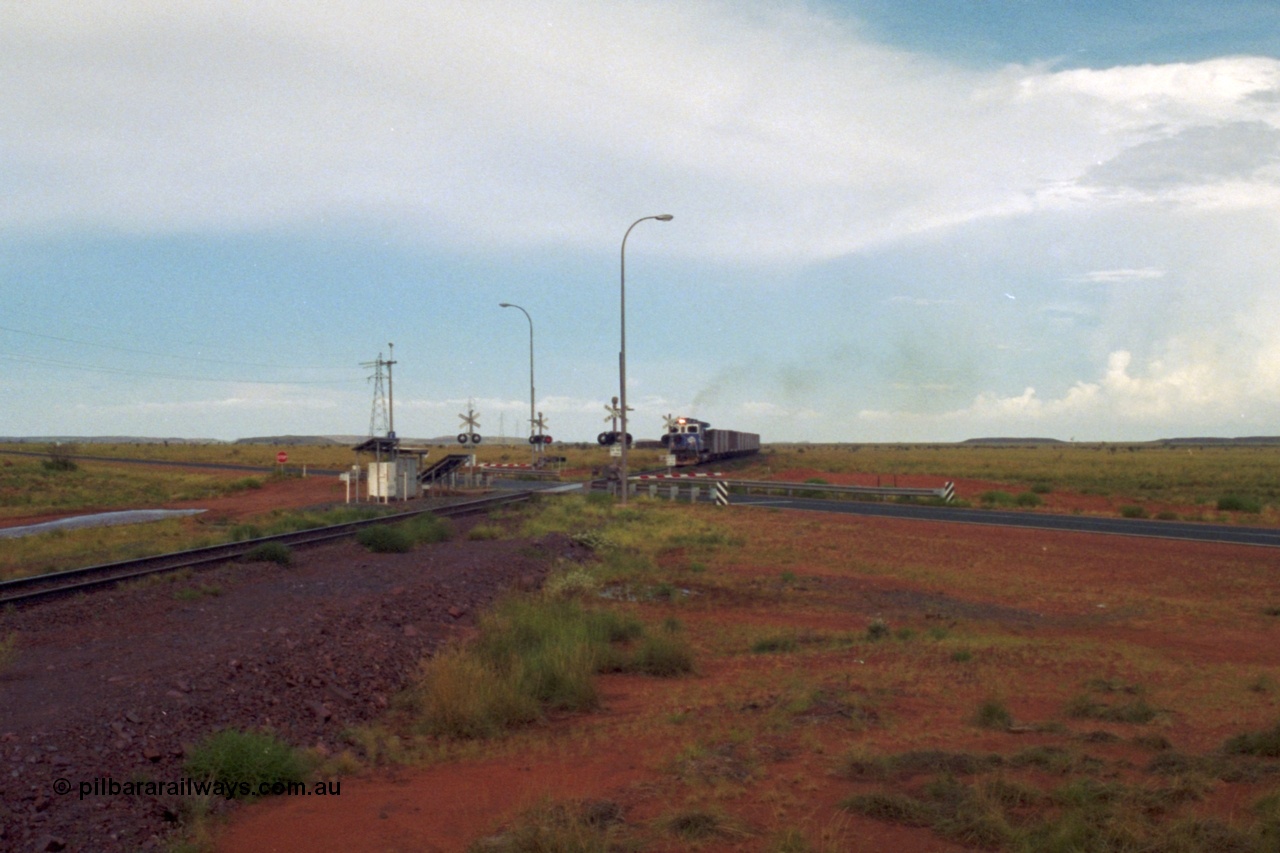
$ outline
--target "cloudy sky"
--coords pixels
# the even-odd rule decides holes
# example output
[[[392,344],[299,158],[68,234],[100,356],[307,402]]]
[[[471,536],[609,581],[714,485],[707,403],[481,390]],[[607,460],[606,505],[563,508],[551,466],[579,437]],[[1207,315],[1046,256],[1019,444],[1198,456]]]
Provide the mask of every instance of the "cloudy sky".
[[[626,240],[627,375],[634,434],[656,437],[666,413],[689,414],[772,441],[948,441],[987,435],[1033,435],[1085,441],[1280,434],[1280,7],[1271,0],[655,0],[282,3],[0,0],[0,436],[128,434],[225,439],[262,434],[368,434],[373,415],[373,361],[392,356],[395,428],[403,436],[451,435],[471,403],[486,434],[528,434],[529,322],[505,301],[524,307],[534,325],[536,401],[556,439],[592,440],[618,387],[621,238],[638,218],[669,213],[673,221],[641,221]]]

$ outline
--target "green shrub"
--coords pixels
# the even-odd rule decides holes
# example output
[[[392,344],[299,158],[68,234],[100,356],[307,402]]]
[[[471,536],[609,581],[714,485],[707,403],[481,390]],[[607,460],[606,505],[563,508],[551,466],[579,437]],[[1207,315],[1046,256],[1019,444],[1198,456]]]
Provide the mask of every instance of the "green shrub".
[[[1125,505],[1120,507],[1119,511],[1122,517],[1136,519],[1144,519],[1148,517],[1148,513],[1146,509],[1140,506],[1134,505]]]
[[[1256,514],[1262,511],[1262,502],[1255,498],[1241,495],[1228,495],[1220,498],[1217,503],[1217,510],[1222,511],[1236,511]]]
[[[1013,495],[1006,491],[998,490],[989,490],[979,494],[979,499],[984,505],[993,506],[1012,506],[1016,503]]]
[[[1249,755],[1272,758],[1280,757],[1280,721],[1270,729],[1257,732],[1244,733],[1233,737],[1227,740],[1223,748],[1227,753]]]
[[[401,523],[397,527],[411,537],[413,544],[430,544],[449,540],[454,536],[454,529],[452,523],[447,519],[428,513],[423,513]]]
[[[1021,507],[1036,507],[1041,506],[1043,502],[1039,495],[1033,492],[1023,492],[1016,496],[1016,504]]]
[[[797,647],[797,640],[793,634],[773,634],[759,639],[752,643],[751,651],[758,654],[794,651]]]
[[[304,762],[293,748],[273,735],[225,729],[203,739],[192,751],[185,764],[185,772],[190,777],[224,783],[236,796],[256,797],[262,784],[283,783],[303,783],[306,773]]]
[[[230,537],[233,542],[238,542],[261,538],[263,535],[261,528],[253,524],[238,524],[233,526],[230,532]]]
[[[361,529],[356,536],[357,542],[369,550],[376,553],[408,553],[414,548],[414,540],[410,533],[402,528],[379,524]]]
[[[974,716],[974,723],[981,728],[1007,730],[1013,723],[1013,718],[1011,713],[1002,701],[993,698],[985,701],[980,705]]]
[[[79,467],[72,457],[77,448],[75,444],[51,444],[45,449],[49,457],[42,461],[42,466],[46,471],[57,472],[72,472],[77,471]]]
[[[287,544],[276,542],[267,542],[256,546],[246,553],[244,559],[250,562],[273,562],[283,566],[291,565],[293,558],[293,551]]]
[[[875,619],[869,625],[866,631],[866,639],[872,642],[878,642],[887,639],[891,636],[891,630],[887,623],[881,619]]]
[[[660,633],[646,635],[640,642],[633,655],[630,668],[643,674],[660,677],[675,677],[693,672],[693,653],[683,636],[672,631],[665,631]]]
[[[1158,714],[1157,710],[1141,698],[1128,702],[1114,705],[1100,702],[1088,696],[1078,696],[1068,704],[1066,711],[1069,716],[1080,719],[1094,719],[1112,722],[1142,724],[1150,722]]]

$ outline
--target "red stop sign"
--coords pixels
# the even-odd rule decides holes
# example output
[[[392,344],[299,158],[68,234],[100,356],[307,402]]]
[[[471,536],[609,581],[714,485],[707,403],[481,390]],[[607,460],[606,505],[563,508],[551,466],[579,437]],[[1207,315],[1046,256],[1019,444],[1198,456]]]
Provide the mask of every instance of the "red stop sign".
[[[277,463],[282,464],[286,464],[288,457],[287,452],[281,451],[277,453],[276,458]]]

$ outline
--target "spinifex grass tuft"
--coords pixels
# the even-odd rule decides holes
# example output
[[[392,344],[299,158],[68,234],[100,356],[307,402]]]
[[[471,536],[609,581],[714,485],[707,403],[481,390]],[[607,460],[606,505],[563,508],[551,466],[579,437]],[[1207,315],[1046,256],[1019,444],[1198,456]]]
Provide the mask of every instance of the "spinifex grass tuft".
[[[669,631],[643,639],[644,627],[638,620],[609,610],[587,608],[575,600],[548,596],[510,596],[481,619],[478,638],[466,648],[456,648],[425,663],[421,681],[411,690],[411,701],[420,716],[420,728],[429,733],[460,737],[483,737],[537,718],[543,708],[577,711],[591,710],[598,704],[597,672],[630,669],[661,675],[675,675],[692,669],[692,657],[679,633]],[[635,658],[629,660],[624,644],[640,638]]]
[[[543,802],[524,812],[499,834],[481,840],[467,849],[478,853],[604,853],[631,848],[621,844],[620,838],[625,831],[621,808],[608,799],[577,803],[561,803]]]
[[[672,631],[664,631],[646,635],[635,649],[628,669],[648,675],[660,677],[674,677],[690,673],[694,668],[693,652],[682,634]]]
[[[974,716],[974,724],[982,728],[1004,730],[1013,725],[1013,718],[1011,713],[1002,701],[992,698],[984,701],[979,707]]]
[[[192,751],[185,764],[185,772],[193,778],[214,780],[235,788],[237,795],[255,796],[263,783],[301,783],[306,775],[306,767],[298,753],[286,743],[272,735],[226,729],[206,737]]]
[[[1223,747],[1224,751],[1231,754],[1239,754],[1273,758],[1280,757],[1280,721],[1274,726],[1263,731],[1243,733],[1227,740]]]
[[[493,736],[509,728],[536,720],[541,715],[537,699],[519,690],[518,673],[506,672],[456,646],[426,661],[420,681],[410,692],[410,703],[418,714],[419,726],[423,733],[458,738],[475,738]]]
[[[429,544],[447,541],[453,537],[454,533],[453,525],[449,520],[430,513],[422,513],[399,524],[398,527],[408,534],[412,539],[414,544]]]
[[[414,548],[414,538],[406,531],[398,527],[380,524],[361,529],[356,536],[357,542],[374,553],[408,553]]]

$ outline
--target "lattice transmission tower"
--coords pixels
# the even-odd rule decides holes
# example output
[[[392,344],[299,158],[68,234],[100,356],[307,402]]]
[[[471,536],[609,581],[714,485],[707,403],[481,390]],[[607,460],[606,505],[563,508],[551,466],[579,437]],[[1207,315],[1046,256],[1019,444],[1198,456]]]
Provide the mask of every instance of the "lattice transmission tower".
[[[393,358],[394,344],[388,343],[391,356],[384,360],[380,352],[375,361],[361,363],[362,367],[374,369],[374,374],[368,378],[374,383],[373,400],[369,430],[369,437],[383,435],[390,436],[394,435],[394,420],[392,374],[391,367],[396,363]],[[383,385],[384,367],[386,378],[386,391]]]

